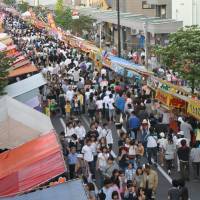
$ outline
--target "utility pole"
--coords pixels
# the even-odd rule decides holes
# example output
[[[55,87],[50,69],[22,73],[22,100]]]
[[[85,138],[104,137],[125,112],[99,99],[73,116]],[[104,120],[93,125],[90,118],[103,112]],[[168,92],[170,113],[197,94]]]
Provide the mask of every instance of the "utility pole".
[[[117,1],[117,20],[118,18],[117,22],[118,36],[118,57],[121,57],[121,33],[120,18],[120,5],[119,0],[115,0]]]
[[[99,35],[100,41],[100,50],[102,47],[102,22],[100,22],[100,30],[98,31],[100,31]]]
[[[145,48],[144,46],[145,52],[145,64],[148,70],[148,30],[147,32],[148,27],[148,23],[147,19],[144,23],[144,29],[145,43]]]

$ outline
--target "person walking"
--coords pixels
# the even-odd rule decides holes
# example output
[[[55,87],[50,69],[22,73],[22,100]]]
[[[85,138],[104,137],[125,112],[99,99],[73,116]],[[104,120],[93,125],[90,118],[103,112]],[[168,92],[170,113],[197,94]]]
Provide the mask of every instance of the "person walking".
[[[132,111],[131,115],[128,121],[128,126],[130,133],[132,139],[137,139],[137,133],[140,126],[140,121],[138,117],[136,116],[134,111]]]
[[[169,176],[171,174],[172,164],[175,157],[176,147],[176,146],[173,141],[173,138],[169,136],[168,139],[167,143],[164,148],[165,153],[164,156],[165,154],[166,165],[168,172]]]
[[[193,171],[194,180],[195,179],[200,179],[200,149],[198,144],[196,144],[191,150],[190,158],[192,163]]]
[[[154,129],[151,127],[149,131],[151,132],[146,136],[147,144],[147,152],[148,162],[151,166],[152,162],[152,157],[154,160],[156,166],[157,160],[157,139],[155,135],[154,134]]]
[[[174,180],[176,179],[172,180],[172,186],[168,191],[168,200],[179,200],[180,198],[180,194],[179,187],[178,189],[179,184],[178,180]]]
[[[144,188],[145,190],[146,199],[151,200],[155,199],[155,194],[158,184],[158,176],[157,172],[152,169],[151,169],[150,165],[146,164],[145,163],[143,176],[140,186]]]
[[[181,140],[181,147],[178,148],[177,154],[179,159],[180,165],[180,170],[181,178],[184,180],[188,180],[189,182],[189,164],[190,152],[190,148],[187,146],[186,141],[187,140]]]

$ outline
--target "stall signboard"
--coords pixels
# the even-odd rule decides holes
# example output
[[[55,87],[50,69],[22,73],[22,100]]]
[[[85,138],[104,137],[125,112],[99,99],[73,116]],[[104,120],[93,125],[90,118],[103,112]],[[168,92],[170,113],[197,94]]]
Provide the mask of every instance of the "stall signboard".
[[[188,106],[187,110],[188,114],[192,115],[194,117],[199,120],[200,120],[200,101],[196,100],[190,100]]]
[[[111,68],[112,64],[112,63],[109,58],[105,58],[107,59],[103,59],[103,65],[105,65],[107,67]]]
[[[156,91],[156,95],[155,98],[159,100],[159,101],[165,105],[169,106],[171,95],[170,95],[159,89]]]
[[[169,106],[171,107],[178,108],[182,108],[186,107],[186,103],[187,105],[186,101],[183,100],[175,97],[171,95],[170,94],[171,97],[169,102]]]

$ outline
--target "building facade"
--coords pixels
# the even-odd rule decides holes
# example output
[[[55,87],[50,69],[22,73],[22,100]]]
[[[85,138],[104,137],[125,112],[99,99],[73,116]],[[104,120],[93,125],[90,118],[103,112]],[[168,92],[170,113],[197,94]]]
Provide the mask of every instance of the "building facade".
[[[167,18],[171,18],[172,15],[171,10],[172,10],[171,5],[172,5],[171,2],[173,0],[122,0],[124,1],[120,1],[120,10],[123,12],[128,12],[136,14],[142,14],[146,16],[153,17]],[[112,2],[112,6],[116,11],[116,0]]]
[[[172,0],[172,18],[174,19],[183,21],[183,25],[185,26],[196,25],[200,25],[200,0]]]

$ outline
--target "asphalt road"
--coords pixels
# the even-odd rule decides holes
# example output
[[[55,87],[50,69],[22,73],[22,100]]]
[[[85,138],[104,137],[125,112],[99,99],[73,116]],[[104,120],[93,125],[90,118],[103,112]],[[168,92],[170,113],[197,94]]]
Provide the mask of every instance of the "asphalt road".
[[[167,200],[167,194],[168,190],[171,186],[170,180],[171,182],[172,178],[179,178],[179,174],[177,173],[176,169],[172,170],[172,173],[170,178],[166,172],[166,169],[159,166],[157,167],[159,168],[155,169],[157,171],[159,179],[159,182],[156,197],[157,195],[157,200]],[[191,200],[200,200],[200,180],[198,181],[191,180],[191,181],[187,183],[188,189],[189,189],[190,197]],[[62,124],[62,117],[59,115],[57,115],[52,118],[52,122],[54,127],[58,134],[63,131],[64,131],[64,128]],[[114,151],[117,152],[118,150],[117,144],[118,140],[118,136],[116,132],[115,126],[113,124],[109,126],[113,132],[114,145],[113,146]],[[80,118],[82,122],[86,129],[87,130],[89,130],[89,121],[87,116],[86,115],[82,115]]]

